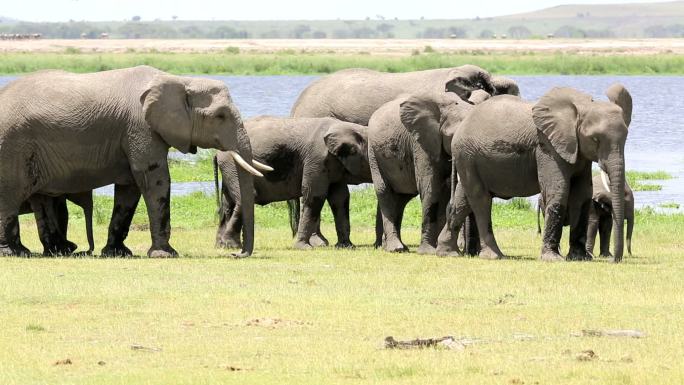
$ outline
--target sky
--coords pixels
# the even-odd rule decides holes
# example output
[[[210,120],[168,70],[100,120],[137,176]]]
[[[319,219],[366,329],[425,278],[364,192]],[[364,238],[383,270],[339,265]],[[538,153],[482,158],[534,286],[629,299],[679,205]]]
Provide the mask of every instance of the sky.
[[[183,20],[277,20],[356,19],[375,18],[379,15],[386,18],[415,19],[422,17],[429,19],[453,19],[500,16],[531,11],[568,3],[580,4],[588,4],[660,2],[664,0],[527,0],[522,1],[508,0],[487,0],[467,1],[423,0],[417,1],[397,0],[224,0],[69,0],[3,0],[3,4],[0,8],[0,16],[27,21],[57,21],[80,20],[95,21],[126,20],[138,15],[144,20],[170,20],[174,15]]]

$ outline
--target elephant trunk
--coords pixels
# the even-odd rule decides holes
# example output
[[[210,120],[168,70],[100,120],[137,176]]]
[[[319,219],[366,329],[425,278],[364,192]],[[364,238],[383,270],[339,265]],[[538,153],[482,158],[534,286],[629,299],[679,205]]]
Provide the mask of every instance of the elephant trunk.
[[[236,168],[239,186],[240,200],[240,204],[243,234],[242,251],[235,255],[238,257],[246,257],[252,254],[254,247],[254,186],[253,175],[244,168],[238,165],[236,160]],[[241,126],[238,130],[238,154],[248,163],[252,164],[252,154],[251,145],[244,126]],[[237,160],[235,156],[232,157]]]
[[[625,165],[623,153],[622,149],[611,152],[606,161],[606,170],[609,177],[611,200],[613,210],[614,232],[614,249],[613,254],[615,262],[620,262],[622,258],[623,254],[625,206]]]

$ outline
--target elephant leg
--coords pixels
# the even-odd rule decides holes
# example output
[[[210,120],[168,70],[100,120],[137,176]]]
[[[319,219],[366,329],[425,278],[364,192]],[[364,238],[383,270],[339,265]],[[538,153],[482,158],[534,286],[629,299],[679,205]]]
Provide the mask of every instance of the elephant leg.
[[[564,261],[565,259],[560,253],[560,242],[562,235],[563,226],[567,212],[570,186],[570,180],[569,171],[561,167],[553,157],[553,155],[544,151],[538,151],[537,155],[538,173],[540,188],[545,206],[544,216],[545,220],[540,259],[544,261]]]
[[[612,257],[610,250],[610,243],[612,231],[613,223],[612,213],[609,211],[605,211],[599,218],[599,227],[600,249],[600,257]]]
[[[383,241],[383,249],[389,252],[408,252],[408,247],[401,241],[401,225],[406,204],[414,197],[407,194],[398,194],[391,191],[377,192],[378,200],[382,215]]]
[[[311,196],[302,200],[302,210],[298,230],[296,236],[294,247],[298,249],[312,249],[313,247],[309,242],[311,236],[316,230],[319,224],[321,210],[325,201],[325,196]]]
[[[447,208],[447,213],[446,222],[438,238],[437,254],[441,256],[451,256],[462,255],[458,247],[458,235],[463,224],[471,210],[466,197],[463,185],[459,183],[456,187]]]
[[[592,203],[591,199],[587,199],[580,207],[570,207],[571,210],[579,214],[578,219],[571,224],[570,233],[570,237],[569,241],[570,245],[568,254],[566,258],[568,260],[592,260],[592,255],[586,250],[588,221],[589,207]]]
[[[150,167],[147,171],[139,173],[134,173],[135,180],[141,190],[142,195],[146,205],[149,221],[152,244],[147,253],[148,257],[153,258],[164,258],[175,257],[179,254],[173,249],[169,243],[171,231],[170,220],[170,177],[167,163],[165,158],[155,167]]]
[[[66,199],[81,207],[83,209],[86,225],[86,232],[89,248],[85,253],[87,255],[92,255],[94,248],[94,243],[92,222],[93,210],[93,195],[92,191],[88,191],[80,193],[66,194]],[[67,215],[67,220],[65,224],[68,220],[68,212]],[[66,236],[66,231],[64,233]]]
[[[464,229],[464,254],[472,256],[477,256],[481,251],[481,244],[475,216],[473,213],[470,213],[466,219],[463,227]]]
[[[476,219],[477,228],[480,236],[481,250],[479,256],[486,259],[497,259],[505,257],[497,245],[493,232],[491,218],[492,196],[488,190],[473,170],[472,166],[468,168],[467,161],[458,163],[464,165],[464,172],[459,174],[465,193],[467,200]]]
[[[67,240],[65,231],[68,226],[68,214],[65,196],[55,197],[51,197],[39,194],[34,194],[29,200],[33,212],[36,220],[40,239],[44,249],[42,254],[47,256],[60,255],[70,255],[77,249],[77,245]]]
[[[344,183],[337,183],[331,185],[328,192],[327,200],[332,210],[333,216],[334,217],[338,241],[335,247],[338,248],[355,248],[350,239],[350,225],[349,212],[350,196],[348,186]]]
[[[137,185],[133,184],[129,185],[115,185],[114,204],[113,210],[108,230],[108,237],[106,245],[101,251],[101,255],[106,256],[128,256],[132,255],[132,251],[125,246],[124,242],[128,234],[132,220],[136,210],[141,194]]]
[[[597,203],[592,200],[589,209],[588,223],[587,227],[586,244],[586,250],[593,258],[594,252],[595,241],[598,229],[599,223],[599,218],[597,210]]]
[[[316,229],[312,234],[309,240],[309,244],[313,246],[314,247],[321,247],[328,246],[329,242],[326,237],[322,234],[320,227],[320,217],[319,219],[316,228]]]
[[[224,187],[222,196],[221,205],[219,212],[219,225],[216,236],[216,241],[215,246],[218,248],[242,248],[242,244],[240,239],[242,224],[240,212],[241,208],[230,196]]]
[[[589,211],[592,200],[591,170],[588,168],[584,175],[573,178],[569,194],[568,207],[568,215],[570,224],[569,251],[565,260],[592,260],[591,254],[587,253],[586,248],[586,241]]]
[[[429,196],[421,200],[422,215],[421,234],[421,239],[420,244],[417,250],[418,254],[436,254],[437,239],[439,235],[439,231],[444,225],[445,207],[444,203],[448,201],[448,196],[438,197]]]
[[[376,238],[375,236],[374,248],[378,248],[382,246],[383,241],[383,237],[382,214],[379,203],[376,203],[376,215],[375,230]]]
[[[19,222],[17,214],[11,215],[9,210],[0,210],[0,256],[30,256],[31,254],[29,250],[21,243]]]

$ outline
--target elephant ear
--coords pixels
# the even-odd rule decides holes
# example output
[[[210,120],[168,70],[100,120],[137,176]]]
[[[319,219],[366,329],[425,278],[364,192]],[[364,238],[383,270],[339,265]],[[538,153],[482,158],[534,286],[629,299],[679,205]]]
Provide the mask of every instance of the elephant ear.
[[[632,110],[632,98],[630,94],[627,90],[623,85],[619,83],[615,83],[606,90],[606,94],[609,100],[613,103],[621,107],[623,114],[623,118],[625,123],[628,128],[631,122]]]
[[[520,96],[519,88],[516,82],[512,79],[500,76],[494,76],[491,80],[492,84],[495,89],[495,95],[507,94],[511,95]]]
[[[410,96],[400,104],[400,120],[404,126],[420,146],[428,150],[442,147],[442,140],[440,131],[441,113],[438,103],[434,99],[424,96]]]
[[[491,95],[495,94],[495,89],[491,81],[491,75],[485,70],[479,67],[472,65],[462,65],[464,66],[457,67],[449,71],[448,79],[445,84],[445,91],[454,93],[464,100],[468,100],[473,91],[480,89],[485,91]]]
[[[159,134],[168,145],[174,147],[183,153],[191,151],[192,123],[190,113],[191,109],[188,103],[188,95],[185,83],[177,77],[169,75],[156,75],[150,82],[140,98],[145,119],[153,131]]]
[[[353,126],[364,127],[349,123],[341,123],[331,125],[325,133],[323,138],[329,153],[336,157],[350,174],[357,176],[363,175],[368,173],[366,169],[368,164],[367,157],[367,134],[365,129],[358,129]]]
[[[563,159],[572,164],[576,163],[578,152],[578,135],[577,131],[580,112],[577,106],[584,101],[592,101],[590,96],[570,88],[559,88],[557,87],[545,94],[532,109],[534,122],[539,132],[547,138],[555,150]]]

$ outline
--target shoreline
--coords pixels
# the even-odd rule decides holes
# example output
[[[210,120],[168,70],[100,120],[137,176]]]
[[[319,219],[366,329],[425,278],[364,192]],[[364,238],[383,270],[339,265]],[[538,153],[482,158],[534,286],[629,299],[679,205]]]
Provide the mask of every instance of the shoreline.
[[[551,39],[527,39],[523,40],[507,39],[212,39],[49,39],[27,40],[0,40],[0,53],[60,53],[70,49],[86,53],[120,53],[133,52],[214,53],[224,51],[229,48],[238,50],[243,53],[266,54],[291,51],[311,53],[364,54],[375,56],[396,56],[409,55],[416,51],[422,51],[428,46],[438,52],[447,53],[548,53],[562,52],[568,54],[591,55],[641,55],[664,54],[684,54],[684,39],[574,39],[555,38]]]

